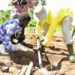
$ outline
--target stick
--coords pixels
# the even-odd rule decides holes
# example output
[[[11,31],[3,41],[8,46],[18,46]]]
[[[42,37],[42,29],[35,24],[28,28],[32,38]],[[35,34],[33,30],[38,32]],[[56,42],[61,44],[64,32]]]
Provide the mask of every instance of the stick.
[[[42,66],[42,62],[40,50],[37,50],[38,54],[38,60],[40,69]],[[37,47],[38,49],[41,45],[40,41],[41,40],[37,39]]]
[[[20,75],[18,74],[22,71],[20,70],[16,73],[16,75]]]
[[[21,70],[19,74],[17,75],[24,75],[26,71],[28,66],[24,66]]]
[[[30,62],[25,74],[26,75],[30,75],[32,67],[33,67],[33,62]]]

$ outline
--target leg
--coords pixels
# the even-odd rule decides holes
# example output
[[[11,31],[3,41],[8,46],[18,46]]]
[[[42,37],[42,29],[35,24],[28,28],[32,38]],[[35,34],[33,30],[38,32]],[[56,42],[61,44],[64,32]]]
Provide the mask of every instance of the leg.
[[[70,30],[70,26],[72,21],[71,17],[68,17],[68,16],[64,18],[61,24],[62,24],[62,31],[64,36],[64,40],[67,46],[69,53],[69,60],[73,62],[74,60],[75,62],[75,56],[73,55],[75,55],[73,47],[73,38]]]
[[[8,55],[10,53],[6,52],[4,45],[2,43],[2,39],[1,38],[4,36],[0,35],[0,50],[0,54],[4,55]]]

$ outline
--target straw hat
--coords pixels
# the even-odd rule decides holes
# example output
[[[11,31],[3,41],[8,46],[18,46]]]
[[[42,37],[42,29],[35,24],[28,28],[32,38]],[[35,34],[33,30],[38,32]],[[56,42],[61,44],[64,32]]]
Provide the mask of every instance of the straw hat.
[[[46,9],[41,5],[39,5],[35,7],[34,12],[34,19],[37,21],[41,21],[45,19],[47,15]]]

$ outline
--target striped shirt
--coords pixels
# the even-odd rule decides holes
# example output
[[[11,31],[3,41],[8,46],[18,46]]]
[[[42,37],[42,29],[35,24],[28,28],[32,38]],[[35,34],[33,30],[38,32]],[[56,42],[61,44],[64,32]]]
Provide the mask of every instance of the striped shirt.
[[[5,47],[5,48],[9,50],[9,52],[11,52],[15,50],[10,43],[10,39],[13,34],[21,34],[22,28],[20,25],[20,23],[18,19],[13,19],[8,21],[7,21],[3,23],[0,27],[0,41],[2,41],[2,42]]]

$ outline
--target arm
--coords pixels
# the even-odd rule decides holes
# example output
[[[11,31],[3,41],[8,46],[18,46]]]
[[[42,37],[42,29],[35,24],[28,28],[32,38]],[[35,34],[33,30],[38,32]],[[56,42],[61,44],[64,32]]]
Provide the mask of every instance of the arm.
[[[56,22],[55,21],[52,23],[51,24],[48,31],[46,35],[46,39],[41,43],[44,45],[45,45],[51,41],[54,33],[57,26]]]
[[[46,18],[46,23],[49,24],[49,28],[47,34],[46,33],[46,37],[45,40],[41,43],[44,45],[48,44],[52,39],[52,37],[54,33],[57,26],[57,21],[52,15],[50,11],[49,12]]]
[[[18,43],[22,43],[24,41],[25,37],[24,32],[24,28],[23,28],[21,33],[18,38]]]
[[[47,19],[46,17],[46,21],[49,25],[50,24],[49,30],[48,31],[46,35],[46,38],[42,44],[45,45],[50,42],[55,31],[55,30],[57,27],[61,22],[64,17],[68,15],[71,17],[72,17],[72,11],[71,13],[70,9],[61,9],[58,13],[57,17],[55,18],[50,15],[48,15]],[[50,16],[51,20],[52,21],[48,21]]]
[[[41,22],[40,22],[36,24],[36,35],[40,36],[41,30]]]

